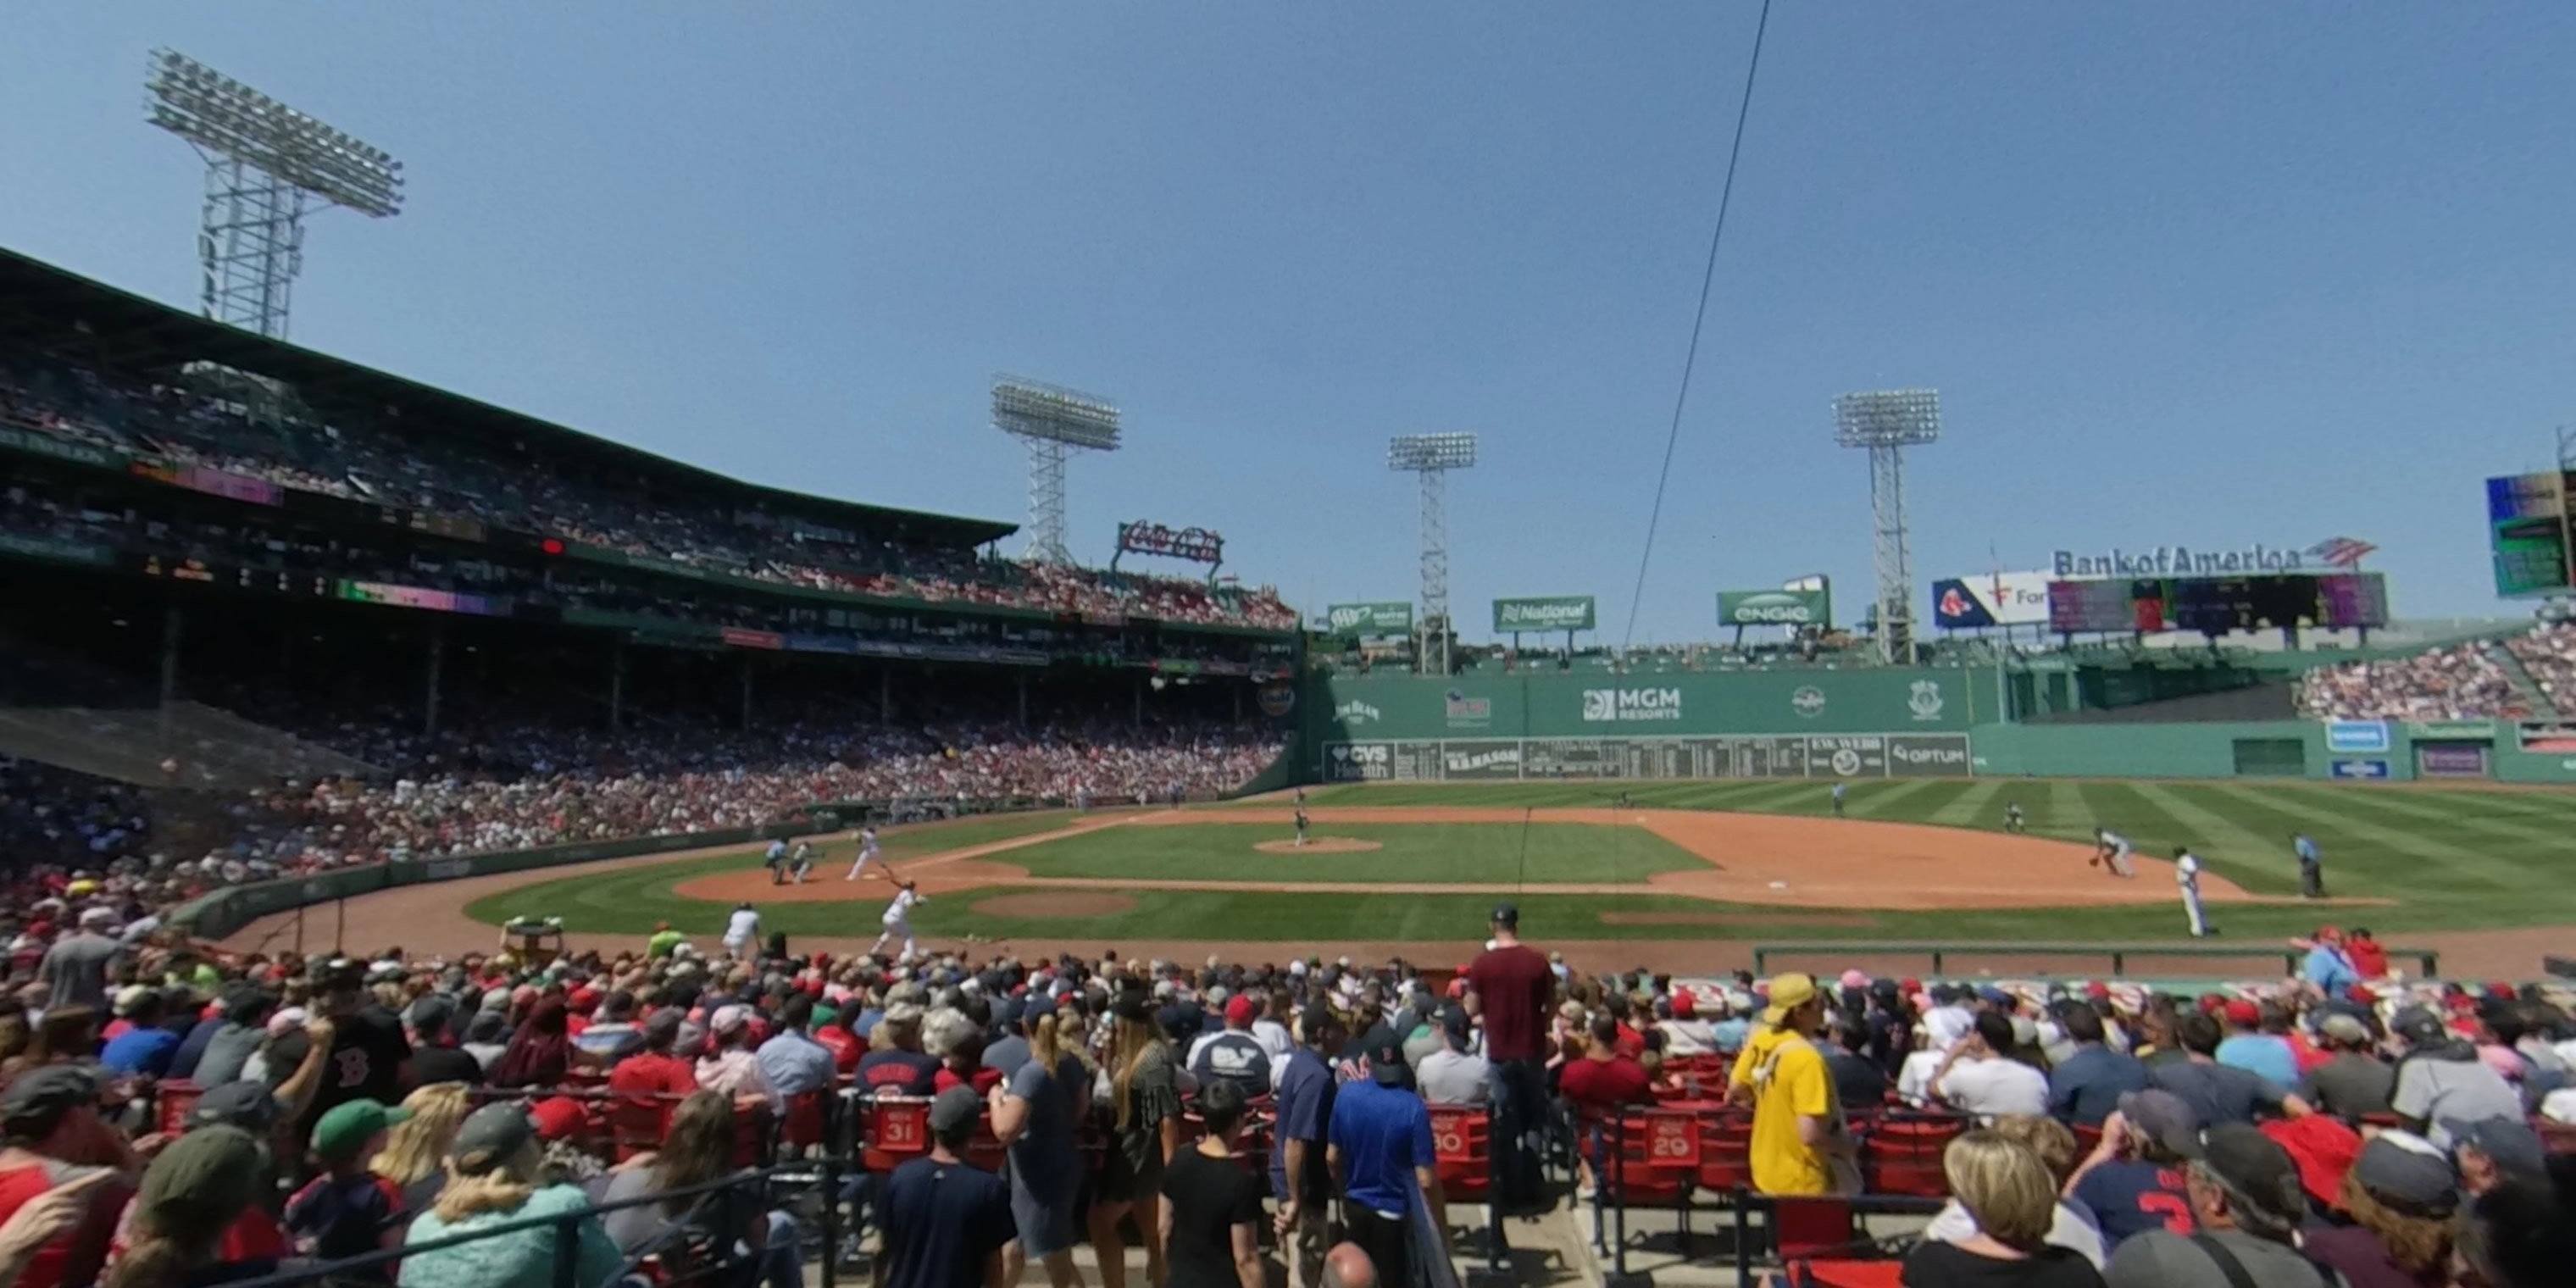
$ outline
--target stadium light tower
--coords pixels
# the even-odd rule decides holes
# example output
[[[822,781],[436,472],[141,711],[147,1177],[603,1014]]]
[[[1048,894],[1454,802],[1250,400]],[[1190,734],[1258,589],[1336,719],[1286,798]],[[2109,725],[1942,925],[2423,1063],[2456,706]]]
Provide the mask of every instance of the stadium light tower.
[[[1024,554],[1034,561],[1071,565],[1072,559],[1065,541],[1065,468],[1069,450],[1114,451],[1119,447],[1120,410],[1105,398],[1007,375],[995,377],[992,387],[992,426],[1021,440],[1029,450],[1029,542]]]
[[[1476,463],[1477,441],[1473,433],[1396,436],[1390,442],[1388,461],[1391,470],[1418,474],[1420,494],[1419,549],[1422,610],[1416,656],[1422,674],[1449,674],[1449,618],[1445,507],[1445,477],[1449,471],[1470,468]]]
[[[341,206],[378,219],[399,214],[404,199],[402,163],[368,144],[173,51],[161,48],[152,54],[147,76],[149,122],[186,140],[206,164],[205,191],[199,246],[203,274],[201,296],[205,316],[271,338],[287,337],[292,285],[302,266],[302,220],[309,202]]]
[[[1838,445],[1868,449],[1877,583],[1875,604],[1881,658],[1891,661],[1911,659],[1912,593],[1910,583],[1910,539],[1903,492],[1903,452],[1906,447],[1933,444],[1940,435],[1939,398],[1936,390],[1916,389],[1844,394],[1833,401]]]

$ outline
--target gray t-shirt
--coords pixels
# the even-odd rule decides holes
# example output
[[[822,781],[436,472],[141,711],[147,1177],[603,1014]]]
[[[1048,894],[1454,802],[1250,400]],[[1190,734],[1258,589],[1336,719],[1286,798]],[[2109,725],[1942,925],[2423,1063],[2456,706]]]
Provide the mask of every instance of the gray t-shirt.
[[[2311,1070],[2301,1084],[2300,1095],[2322,1112],[2353,1119],[2366,1114],[2391,1113],[2396,1071],[2389,1063],[2348,1051]]]
[[[2521,1121],[2526,1113],[2519,1093],[2498,1073],[2472,1054],[2466,1059],[2445,1059],[2420,1053],[2403,1061],[2398,1068],[2392,1107],[2398,1115],[2427,1123],[2427,1139],[2438,1148],[2449,1150],[2452,1125],[2470,1124],[2497,1117]]]
[[[216,1086],[242,1078],[246,1061],[259,1047],[265,1035],[264,1027],[245,1026],[228,1022],[218,1028],[209,1041],[192,1078],[200,1086]]]
[[[1080,1061],[1070,1054],[1060,1054],[1053,1074],[1035,1059],[1025,1060],[1008,1079],[1008,1094],[1029,1103],[1027,1126],[1009,1148],[1010,1178],[1015,1191],[1038,1203],[1047,1205],[1067,1196],[1081,1177],[1075,1134],[1076,1120],[1087,1097],[1089,1079]]]
[[[622,1253],[630,1256],[670,1229],[675,1215],[659,1204],[646,1204],[606,1213],[600,1218],[609,1238]],[[650,1167],[636,1167],[610,1173],[596,1196],[596,1203],[605,1204],[646,1197],[655,1193]],[[691,1205],[684,1200],[680,1206],[685,1211]],[[722,1205],[708,1205],[712,1211]],[[707,1218],[701,1213],[699,1224]]]
[[[2189,1237],[2155,1229],[2122,1241],[2102,1270],[2106,1288],[2172,1288],[2206,1285],[2217,1288],[2230,1282],[2216,1261]],[[2298,1250],[2233,1229],[2207,1233],[2244,1267],[2254,1288],[2342,1288],[2348,1282],[2338,1273],[2305,1258]]]
[[[981,1067],[998,1071],[1007,1077],[1017,1072],[1030,1058],[1029,1040],[1016,1033],[1003,1036],[988,1044],[981,1058]]]
[[[1476,1106],[1487,1103],[1490,1093],[1488,1082],[1489,1064],[1482,1056],[1441,1050],[1422,1059],[1416,1069],[1417,1085],[1425,1101],[1431,1105]]]
[[[124,950],[116,940],[86,932],[78,932],[57,941],[41,960],[40,975],[49,987],[48,1010],[80,1005],[103,1011],[108,1005],[107,975]]]
[[[2281,1086],[2241,1068],[2185,1060],[2149,1065],[2149,1085],[2171,1092],[2192,1107],[2204,1128],[2225,1124],[2252,1125],[2257,1109],[2278,1109],[2287,1093]]]

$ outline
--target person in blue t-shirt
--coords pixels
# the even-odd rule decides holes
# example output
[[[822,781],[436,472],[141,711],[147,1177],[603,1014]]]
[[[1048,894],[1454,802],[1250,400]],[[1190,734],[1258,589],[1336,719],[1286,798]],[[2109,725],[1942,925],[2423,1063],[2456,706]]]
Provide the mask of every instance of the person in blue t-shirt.
[[[1327,1161],[1342,1193],[1344,1225],[1349,1239],[1371,1257],[1381,1284],[1406,1285],[1411,1275],[1410,1188],[1419,1184],[1436,1231],[1446,1231],[1445,1210],[1438,1180],[1428,1107],[1413,1089],[1400,1038],[1389,1029],[1379,1028],[1364,1043],[1371,1077],[1339,1087],[1328,1130]]]
[[[111,1071],[125,1075],[163,1076],[167,1073],[183,1038],[163,1026],[166,1005],[158,992],[146,992],[131,1003],[123,1016],[132,1026],[107,1043],[100,1055],[100,1063]]]
[[[2049,1112],[2067,1122],[2089,1126],[2099,1125],[2115,1111],[2123,1095],[2147,1088],[2149,1081],[2145,1065],[2131,1056],[2108,1049],[2101,1015],[2090,1005],[2082,1002],[2069,1002],[2058,1022],[2076,1050],[2049,1072]]]
[[[1276,1125],[1269,1169],[1272,1190],[1279,1203],[1276,1224],[1284,1251],[1292,1246],[1300,1284],[1322,1284],[1327,1241],[1330,1175],[1326,1165],[1328,1125],[1332,1121],[1337,1085],[1331,1066],[1340,1052],[1344,1035],[1343,1023],[1323,1002],[1313,1002],[1303,1010],[1299,1027],[1300,1044],[1286,1056],[1275,1092]]]
[[[969,1088],[955,1087],[937,1097],[930,1110],[931,1153],[903,1164],[889,1176],[877,1212],[883,1248],[874,1282],[878,1288],[980,1288],[1002,1282],[1003,1250],[1015,1233],[1008,1190],[1001,1179],[964,1161],[962,1155],[980,1119],[984,1105]]]
[[[2242,998],[2228,1001],[2223,1008],[2228,1032],[2213,1055],[2218,1064],[2245,1070],[2281,1087],[2293,1087],[2301,1079],[2295,1051],[2285,1037],[2266,1031],[2264,1007]]]

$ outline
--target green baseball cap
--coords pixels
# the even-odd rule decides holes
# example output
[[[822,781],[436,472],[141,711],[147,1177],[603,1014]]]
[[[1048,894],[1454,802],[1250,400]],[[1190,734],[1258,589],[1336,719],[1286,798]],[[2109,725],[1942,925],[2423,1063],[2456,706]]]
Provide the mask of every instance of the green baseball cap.
[[[320,1117],[313,1128],[310,1145],[314,1154],[329,1159],[345,1159],[361,1149],[378,1133],[412,1118],[410,1110],[386,1106],[372,1099],[357,1099],[335,1106]]]

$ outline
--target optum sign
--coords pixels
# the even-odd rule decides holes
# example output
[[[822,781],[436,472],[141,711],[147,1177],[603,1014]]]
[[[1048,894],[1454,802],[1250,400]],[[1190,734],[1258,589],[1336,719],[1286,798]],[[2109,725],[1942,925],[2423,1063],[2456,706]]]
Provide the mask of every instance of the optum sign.
[[[1776,625],[1823,627],[1830,624],[1829,593],[1821,589],[1809,591],[1777,590],[1719,592],[1717,598],[1719,624],[1735,626]]]

